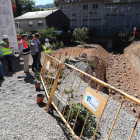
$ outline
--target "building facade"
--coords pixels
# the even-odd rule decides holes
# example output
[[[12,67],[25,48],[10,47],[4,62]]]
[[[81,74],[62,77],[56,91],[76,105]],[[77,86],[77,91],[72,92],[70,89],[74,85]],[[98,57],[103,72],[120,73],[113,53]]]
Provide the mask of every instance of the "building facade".
[[[25,31],[29,31],[36,32],[38,30],[46,28],[48,25],[48,27],[52,27],[52,26],[57,29],[60,30],[62,30],[65,25],[69,30],[70,28],[70,21],[68,17],[60,10],[56,9],[58,10],[53,10],[53,11],[51,10],[43,11],[29,12],[25,14],[23,14],[23,15],[16,18],[15,19],[16,28],[19,29],[23,29]]]
[[[70,20],[70,24],[71,28],[83,27],[87,27],[90,29],[96,28],[98,31],[99,32],[105,34],[113,34],[118,31],[121,30],[125,30],[129,32],[131,32],[135,26],[136,28],[140,23],[140,0],[67,0],[67,2],[66,2],[63,0],[58,0],[59,6],[59,7],[66,15]]]

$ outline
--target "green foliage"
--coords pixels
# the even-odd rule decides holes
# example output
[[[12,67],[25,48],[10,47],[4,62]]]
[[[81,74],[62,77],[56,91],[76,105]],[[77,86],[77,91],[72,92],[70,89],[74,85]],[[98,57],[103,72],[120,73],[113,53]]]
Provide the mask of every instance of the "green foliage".
[[[70,43],[71,38],[72,40],[72,35],[70,31],[69,33],[69,31],[65,29],[67,31],[63,31],[58,35],[57,36],[58,40],[61,41],[62,41],[66,44]]]
[[[60,44],[60,48],[64,48],[64,44],[61,40]]]
[[[84,129],[83,134],[84,135],[89,137],[93,136],[94,132],[95,132],[96,124],[95,116],[92,116],[94,115],[90,112],[89,116],[87,120],[87,122]],[[86,117],[88,113],[88,109],[84,106],[82,105],[78,115],[78,117],[77,121],[80,121],[80,124],[79,129],[83,127]],[[69,121],[76,118],[77,114],[78,111],[80,107],[80,103],[76,103],[78,104],[73,104],[73,106],[71,112]],[[69,113],[69,111],[65,111],[65,115],[64,116],[66,120],[67,120]],[[98,134],[97,132],[96,137]]]
[[[128,32],[124,31],[121,31],[117,33],[113,36],[113,48],[116,50],[120,50],[120,51],[124,49],[124,47],[128,45],[129,39]]]
[[[58,7],[58,0],[54,0],[54,6]]]
[[[60,78],[59,76],[60,79],[63,77],[64,73],[63,69],[60,74]]]
[[[35,73],[35,80],[37,84],[38,82],[41,83],[38,81],[42,81],[40,79],[40,73]]]
[[[87,38],[88,40],[88,33],[89,29],[84,27],[82,29],[78,28],[74,29],[73,34],[73,35],[75,39],[75,40],[80,42],[80,44],[84,44],[84,42]]]
[[[70,64],[70,61],[67,57],[64,61],[64,63]]]
[[[89,62],[89,64],[93,70],[96,66],[97,65],[92,62]]]
[[[57,46],[54,42],[52,45],[52,50],[56,50],[57,48]]]
[[[31,31],[27,31],[24,33],[28,35],[28,39],[29,37],[31,40],[32,32]]]
[[[17,7],[17,11],[14,12],[14,17],[20,16],[24,13],[32,11],[36,11],[35,2],[34,0],[15,0],[16,2]]]
[[[69,94],[69,91],[72,95],[74,91],[72,88],[70,92],[70,90],[66,90],[66,88],[64,92],[65,94]]]
[[[36,31],[39,33],[41,41],[42,40],[44,40],[45,43],[45,39],[48,38],[52,43],[56,43],[57,39],[56,37],[57,35],[57,30],[52,26],[51,28],[47,27],[44,29]]]
[[[23,29],[16,29],[16,34],[18,35],[22,35],[24,33]]]

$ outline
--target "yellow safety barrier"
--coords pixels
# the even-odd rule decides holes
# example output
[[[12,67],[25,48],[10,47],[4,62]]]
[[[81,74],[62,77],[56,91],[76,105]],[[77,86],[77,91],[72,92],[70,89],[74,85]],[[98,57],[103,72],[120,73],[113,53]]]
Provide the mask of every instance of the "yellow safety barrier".
[[[60,61],[53,57],[48,55],[46,55],[42,69],[40,75],[41,73],[41,79],[45,89],[48,100],[46,108],[47,112],[49,112],[50,106],[53,105],[53,106],[71,133],[75,140],[79,140],[83,137],[83,133],[86,133],[85,128],[89,120],[87,119],[92,116],[91,115],[91,114],[97,117],[98,118],[98,122],[95,129],[94,133],[92,135],[92,140],[96,137],[96,133],[98,132],[98,128],[107,105],[111,96],[112,92],[113,91],[114,91],[122,96],[122,101],[119,107],[118,106],[118,111],[115,118],[109,133],[106,139],[109,140],[122,107],[126,99],[131,101],[137,104],[138,105],[140,105],[140,100],[136,98],[131,96],[124,92],[88,74],[68,64],[61,63]],[[79,136],[78,137],[75,133],[76,126],[78,122],[79,113],[80,113],[83,107],[87,109],[88,110]],[[100,86],[103,86],[109,89],[109,94],[107,98],[103,97],[100,93],[99,90]],[[133,129],[130,135],[129,140],[131,140],[136,129],[138,123],[140,119],[140,114],[137,119]],[[92,88],[92,83],[95,82],[99,85],[98,86],[96,90]],[[77,113],[72,116],[73,112],[74,114],[73,110],[75,109],[75,105],[78,105]],[[63,105],[63,108],[61,108],[61,104],[65,98],[65,101]],[[73,125],[69,122],[73,119],[74,119]]]
[[[75,57],[80,55],[80,53],[81,55],[84,49],[84,47],[76,47],[78,48],[74,48],[67,51],[62,51],[52,52],[51,55],[55,58],[61,61],[61,62],[65,62],[63,61],[67,58],[68,59],[74,59]]]

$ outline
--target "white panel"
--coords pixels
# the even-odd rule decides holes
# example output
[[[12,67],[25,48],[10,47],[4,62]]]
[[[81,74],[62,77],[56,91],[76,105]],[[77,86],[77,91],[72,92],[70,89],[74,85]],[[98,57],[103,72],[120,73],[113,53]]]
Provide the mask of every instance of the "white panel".
[[[12,7],[11,0],[0,0],[0,43],[2,40],[2,36],[6,34],[7,35],[9,36],[9,41],[11,45],[12,47],[13,45],[13,51],[17,51],[18,50],[18,46],[16,34],[15,25],[14,20]],[[0,51],[0,56],[2,56],[1,49]]]
[[[29,25],[33,25],[33,21],[29,21]]]
[[[38,23],[44,23],[42,21],[38,21]]]

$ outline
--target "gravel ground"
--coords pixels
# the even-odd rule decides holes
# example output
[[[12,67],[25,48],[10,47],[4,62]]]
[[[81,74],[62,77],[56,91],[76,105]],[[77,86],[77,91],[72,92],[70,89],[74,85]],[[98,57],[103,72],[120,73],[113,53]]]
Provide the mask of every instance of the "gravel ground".
[[[36,95],[39,93],[35,91],[34,83],[32,75],[28,75],[26,78],[26,75],[22,73],[18,73],[20,74],[13,75],[13,77],[7,78],[4,82],[0,81],[0,94],[1,92],[0,101],[0,140],[65,140],[70,139],[70,136],[65,132],[63,127],[59,121],[58,117],[55,112],[55,110],[53,114],[49,114],[44,111],[45,104],[46,102],[46,98],[44,101],[45,103],[41,105],[43,106],[38,106],[36,103]],[[18,81],[17,79],[22,79],[22,81]],[[38,92],[44,94],[44,91]]]
[[[27,75],[27,76],[23,73],[19,73],[14,75],[12,77],[8,77],[4,82],[0,81],[0,91],[1,95],[0,100],[0,140],[40,140],[72,140],[71,136],[65,127],[60,121],[59,123],[59,117],[55,111],[49,114],[44,111],[46,100],[45,98],[44,103],[41,107],[36,104],[36,95],[39,94],[35,90],[33,78],[33,74]],[[128,140],[132,130],[135,123],[135,118],[129,114],[124,106],[123,107],[120,114],[112,134],[110,140]],[[100,140],[106,140],[114,119],[117,111],[119,107],[120,103],[116,102],[111,98],[110,99],[106,109],[99,127],[101,134]],[[82,80],[81,86],[78,93],[77,101],[79,101],[83,98],[81,96],[85,91],[87,84]],[[140,122],[134,134],[133,140],[140,140]],[[75,92],[79,84],[80,80],[79,73],[76,77],[76,82],[74,82],[74,86],[73,88]],[[72,81],[74,77],[75,71],[72,71],[70,77],[67,88],[68,89],[70,88]],[[67,76],[62,85],[62,89],[66,82]],[[107,95],[103,94],[104,93],[98,92],[102,95],[107,98]],[[40,91],[39,93],[44,93],[44,91]],[[20,81],[17,79],[23,79]]]

